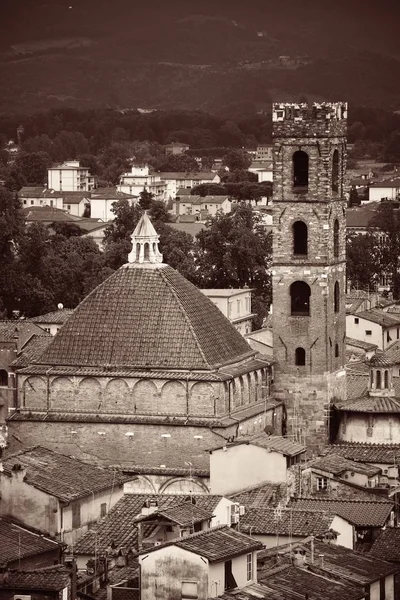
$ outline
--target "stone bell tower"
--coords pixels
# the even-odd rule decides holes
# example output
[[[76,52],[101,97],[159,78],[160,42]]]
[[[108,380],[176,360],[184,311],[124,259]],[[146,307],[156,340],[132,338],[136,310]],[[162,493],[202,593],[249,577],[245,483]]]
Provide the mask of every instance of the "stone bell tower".
[[[287,435],[305,443],[311,453],[320,450],[329,440],[330,403],[334,399],[345,399],[345,263],[346,203],[343,192],[346,162],[347,103],[297,104],[280,104],[273,104],[274,207],[273,254],[273,346],[275,366],[274,396],[285,401],[287,409]]]

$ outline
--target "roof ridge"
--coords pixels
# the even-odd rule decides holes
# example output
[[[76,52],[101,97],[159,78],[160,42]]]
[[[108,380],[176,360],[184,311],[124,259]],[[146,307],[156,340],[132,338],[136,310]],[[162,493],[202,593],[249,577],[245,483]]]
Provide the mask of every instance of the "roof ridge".
[[[293,498],[290,500],[295,502],[299,500],[308,500],[322,502],[328,502],[351,503],[363,503],[363,504],[367,503],[372,504],[370,503],[381,504],[394,504],[389,500],[366,500],[350,498],[321,498],[313,496],[301,496],[296,498]]]

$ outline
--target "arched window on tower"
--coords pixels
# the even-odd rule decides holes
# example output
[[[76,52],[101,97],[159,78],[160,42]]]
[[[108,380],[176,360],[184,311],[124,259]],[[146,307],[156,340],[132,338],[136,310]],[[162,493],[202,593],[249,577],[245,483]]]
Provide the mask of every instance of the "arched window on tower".
[[[311,292],[310,288],[307,283],[301,281],[297,281],[292,283],[290,287],[291,305],[291,316],[310,316],[310,298]]]
[[[293,154],[293,184],[294,188],[305,188],[308,186],[309,178],[309,158],[307,153],[303,151],[299,150]]]
[[[335,258],[339,257],[339,221],[336,219],[334,222],[333,240],[334,252],[334,256]]]
[[[308,230],[307,226],[304,222],[300,221],[296,221],[293,225],[293,251],[294,255],[303,255],[303,256],[308,254]]]
[[[332,191],[336,193],[339,191],[339,154],[337,149],[335,149],[333,153],[332,162],[332,181],[331,183]]]
[[[334,312],[337,313],[339,312],[340,308],[340,293],[339,284],[336,280],[334,287]]]
[[[4,387],[8,386],[8,373],[6,370],[2,369],[0,371],[0,387]]]
[[[297,347],[295,351],[295,365],[298,366],[304,366],[306,363],[306,358],[305,349],[301,347]]]
[[[376,375],[376,389],[381,389],[381,371],[379,370],[377,370]]]
[[[389,388],[389,374],[388,370],[385,370],[384,375],[384,388],[387,389]]]
[[[145,243],[144,246],[144,260],[147,261],[149,260],[149,243]]]

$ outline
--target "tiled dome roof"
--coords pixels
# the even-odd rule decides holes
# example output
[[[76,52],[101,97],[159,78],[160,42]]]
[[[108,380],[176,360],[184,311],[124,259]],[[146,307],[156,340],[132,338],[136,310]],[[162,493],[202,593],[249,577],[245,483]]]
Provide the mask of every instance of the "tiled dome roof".
[[[214,304],[193,285],[168,265],[147,263],[139,265],[133,264],[124,265],[88,295],[75,310],[37,362],[48,365],[57,365],[109,367],[116,366],[156,369],[210,370],[226,364],[238,361],[255,354],[246,341]]]
[[[393,366],[393,362],[388,358],[387,358],[381,354],[377,353],[370,359],[369,364],[372,367],[388,367]]]

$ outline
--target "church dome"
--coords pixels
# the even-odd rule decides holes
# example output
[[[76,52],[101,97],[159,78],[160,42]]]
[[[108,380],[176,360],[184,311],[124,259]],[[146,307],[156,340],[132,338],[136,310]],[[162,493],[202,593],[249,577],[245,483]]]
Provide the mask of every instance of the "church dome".
[[[129,258],[130,262],[119,269],[89,294],[78,306],[39,359],[37,363],[55,366],[120,367],[147,369],[211,370],[227,364],[242,360],[255,354],[242,336],[212,302],[173,268],[161,262],[162,256],[158,250],[158,237],[146,214],[144,224],[140,222],[134,233],[146,229],[144,238],[132,235],[133,248]],[[149,246],[143,249],[142,244],[143,238]],[[150,226],[156,237],[149,235]]]

